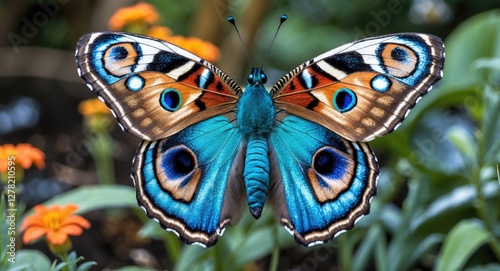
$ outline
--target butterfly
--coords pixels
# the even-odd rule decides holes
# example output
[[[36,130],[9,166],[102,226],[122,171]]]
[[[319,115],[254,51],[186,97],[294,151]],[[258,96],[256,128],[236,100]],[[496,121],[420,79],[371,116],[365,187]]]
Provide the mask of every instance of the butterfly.
[[[369,212],[371,199],[375,195],[379,169],[376,156],[366,142],[394,131],[412,108],[442,76],[444,61],[444,45],[438,37],[424,34],[404,33],[362,39],[333,49],[302,64],[284,76],[268,92],[264,86],[268,78],[261,68],[253,68],[248,77],[248,84],[244,90],[233,80],[212,64],[185,50],[167,42],[145,36],[118,32],[89,33],[80,38],[76,50],[78,72],[90,88],[110,108],[123,130],[143,140],[134,156],[132,172],[138,202],[150,218],[157,220],[161,226],[179,236],[184,242],[209,247],[214,245],[227,227],[236,223],[246,205],[253,216],[258,219],[265,205],[270,206],[283,226],[293,235],[297,243],[306,246],[324,243],[354,226],[357,220]]]

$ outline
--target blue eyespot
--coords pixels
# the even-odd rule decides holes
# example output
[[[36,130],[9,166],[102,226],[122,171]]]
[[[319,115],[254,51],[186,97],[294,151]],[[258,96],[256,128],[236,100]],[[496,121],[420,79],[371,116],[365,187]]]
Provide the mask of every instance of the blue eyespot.
[[[170,148],[167,152],[165,152],[162,158],[162,167],[167,178],[167,180],[175,181],[184,178],[193,172],[197,164],[195,154],[189,149],[185,146],[181,145],[174,147]],[[181,183],[181,186],[186,185],[186,183]]]
[[[329,179],[341,179],[346,171],[347,164],[345,159],[336,152],[333,148],[329,147],[324,147],[316,152],[314,156],[313,163],[313,167],[316,172],[321,175]],[[323,186],[328,187],[327,183],[322,182],[318,183]]]
[[[357,103],[357,99],[356,94],[351,90],[346,88],[342,88],[338,90],[337,90],[335,94],[334,93],[333,101],[332,101],[334,106],[339,112],[343,113],[349,111],[355,107]]]
[[[160,98],[160,103],[162,107],[166,110],[171,112],[175,111],[180,108],[180,107],[182,103],[182,98],[181,93],[177,90],[173,88],[168,88],[163,91]]]
[[[370,83],[372,89],[378,92],[385,92],[390,89],[392,83],[391,82],[387,76],[379,74],[372,79]]]
[[[125,84],[125,85],[130,91],[137,92],[143,89],[145,82],[144,78],[138,75],[133,75],[126,79]]]

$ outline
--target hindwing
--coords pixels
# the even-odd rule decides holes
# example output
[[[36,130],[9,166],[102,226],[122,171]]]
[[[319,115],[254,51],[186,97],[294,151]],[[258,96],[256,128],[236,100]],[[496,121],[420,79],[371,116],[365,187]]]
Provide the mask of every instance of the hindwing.
[[[273,164],[272,173],[274,177],[271,186],[270,201],[281,222],[294,237],[298,243],[307,246],[324,243],[341,233],[353,227],[356,221],[369,212],[371,198],[376,194],[376,184],[379,172],[379,168],[375,156],[367,143],[349,141],[320,125],[296,116],[291,116],[284,112],[278,114],[278,123],[270,136],[271,154]]]
[[[175,233],[185,242],[190,244],[194,243],[206,247],[214,245],[227,226],[236,222],[242,212],[241,208],[244,201],[244,187],[241,179],[242,169],[240,145],[242,141],[241,135],[234,123],[234,117],[216,116],[192,125],[172,136],[158,141],[143,141],[137,152],[133,165],[132,174],[137,192],[137,199],[139,203],[145,210],[148,216],[155,219],[166,229]]]

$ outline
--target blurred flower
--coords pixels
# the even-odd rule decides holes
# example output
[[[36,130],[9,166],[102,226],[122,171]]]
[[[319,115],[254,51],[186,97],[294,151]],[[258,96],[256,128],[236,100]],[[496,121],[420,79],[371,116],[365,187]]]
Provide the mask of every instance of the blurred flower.
[[[209,42],[204,41],[196,37],[172,36],[165,40],[176,45],[204,59],[210,62],[214,62],[218,60],[220,56],[220,51],[216,46]]]
[[[172,36],[172,32],[168,27],[156,25],[159,20],[159,15],[152,5],[140,2],[136,5],[119,9],[109,20],[109,29],[116,31],[120,30],[130,32],[146,35],[172,43],[210,62],[214,62],[218,60],[220,55],[220,51],[216,46],[209,42],[204,41],[198,38],[194,37]],[[80,110],[83,116],[82,110]]]
[[[101,115],[108,115],[111,113],[109,108],[100,100],[97,98],[93,98],[95,99],[88,99],[81,102],[80,103],[78,107],[78,111],[79,111],[81,115],[86,116],[103,114]]]
[[[415,2],[414,0],[410,9],[410,19],[414,22],[418,24],[435,24],[444,23],[450,20],[452,16],[452,11],[445,1],[441,0],[416,0]]]
[[[90,228],[90,223],[83,217],[73,214],[78,208],[78,206],[74,204],[69,204],[64,206],[54,205],[50,207],[47,207],[43,205],[38,205],[34,207],[34,213],[26,217],[23,222],[20,231],[24,231],[23,239],[23,243],[27,244],[45,235],[49,245],[58,246],[62,246],[54,249],[66,249],[67,246],[71,247],[68,237],[69,235],[76,236],[81,235],[83,228],[87,229]],[[57,251],[59,254],[61,251]]]
[[[161,39],[176,45],[210,62],[214,62],[217,61],[220,55],[220,51],[216,46],[209,42],[204,41],[196,37],[186,37],[177,35],[173,37],[171,31],[168,27],[158,26],[153,26],[148,30],[147,35],[156,38]]]
[[[148,30],[147,35],[158,39],[166,40],[171,37],[172,33],[170,29],[168,27],[160,26],[153,26]]]
[[[28,143],[20,143],[15,146],[12,144],[8,144],[0,145],[0,172],[6,172],[9,167],[9,161],[13,161],[16,166],[19,165],[24,169],[29,169],[33,164],[39,169],[43,169],[45,166],[45,155],[42,151]]]
[[[118,9],[110,19],[108,23],[111,30],[115,31],[122,30],[128,25],[151,25],[157,23],[159,19],[159,15],[155,8],[151,5],[147,3],[141,2],[133,6]]]
[[[107,132],[113,128],[113,121],[111,117],[111,112],[109,108],[100,100],[97,98],[81,101],[77,109],[84,118],[84,125],[92,132]]]

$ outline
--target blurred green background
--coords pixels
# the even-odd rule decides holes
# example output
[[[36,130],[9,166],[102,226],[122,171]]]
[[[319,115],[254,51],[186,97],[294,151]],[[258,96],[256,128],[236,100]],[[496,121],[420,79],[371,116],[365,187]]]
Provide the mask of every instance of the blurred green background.
[[[92,270],[116,269],[127,270],[492,270],[500,270],[500,204],[498,166],[500,162],[500,8],[500,1],[432,0],[399,1],[255,0],[145,1],[155,6],[161,16],[160,24],[169,27],[175,35],[197,36],[220,47],[221,56],[216,65],[243,85],[250,67],[234,30],[225,20],[229,14],[234,16],[254,62],[260,65],[271,41],[281,14],[286,13],[290,18],[282,27],[265,66],[271,84],[304,61],[342,44],[366,37],[399,32],[419,32],[437,35],[445,41],[446,53],[444,77],[423,100],[416,105],[400,128],[392,134],[375,140],[371,143],[382,167],[377,196],[373,199],[371,212],[351,230],[327,244],[310,248],[299,247],[268,211],[257,222],[246,213],[238,225],[227,230],[216,246],[210,249],[183,245],[174,234],[164,231],[153,221],[148,220],[136,204],[132,181],[129,176],[131,162],[139,141],[116,127],[102,134],[89,131],[77,109],[80,101],[95,97],[77,75],[74,54],[77,39],[87,32],[107,30],[109,17],[120,7],[134,5],[136,1],[2,0],[0,7],[0,144],[29,142],[45,152],[47,167],[42,171],[30,170],[26,172],[20,199],[28,210],[34,205],[45,202],[77,202],[81,208],[80,213],[92,222],[92,229],[74,239],[74,250],[87,260],[98,262]],[[19,257],[27,262],[34,261],[37,270],[46,270],[48,251],[43,244],[19,245]],[[2,257],[1,270],[7,268],[4,251],[5,232],[2,227]],[[57,10],[47,11],[43,6],[50,2],[57,6]]]

